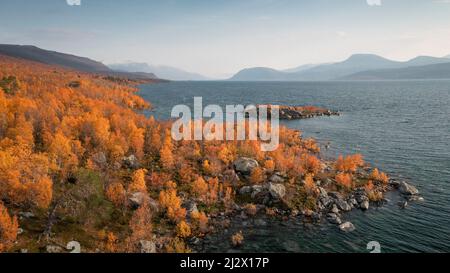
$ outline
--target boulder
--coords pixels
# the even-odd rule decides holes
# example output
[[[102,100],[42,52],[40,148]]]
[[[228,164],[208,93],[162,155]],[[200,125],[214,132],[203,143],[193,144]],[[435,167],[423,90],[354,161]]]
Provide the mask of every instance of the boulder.
[[[356,200],[358,204],[360,204],[366,201],[369,201],[369,199],[365,191],[363,192],[356,192],[355,195],[355,200]]]
[[[34,216],[36,215],[31,212],[19,212],[19,216],[22,218],[26,218],[27,219],[32,218],[36,217]]]
[[[280,200],[284,198],[286,194],[286,189],[284,185],[283,184],[279,184],[269,183],[268,185],[268,189],[271,196],[275,199],[276,199]]]
[[[239,194],[242,195],[251,195],[253,190],[252,186],[245,186],[243,187],[239,190]]]
[[[130,207],[134,209],[138,209],[144,202],[148,202],[149,205],[152,210],[152,211],[157,212],[159,211],[159,203],[155,200],[151,198],[145,193],[139,192],[138,192],[131,194],[131,195],[128,200],[129,202]]]
[[[269,179],[270,182],[275,183],[283,183],[285,182],[285,178],[280,175],[281,174],[275,173],[277,174],[273,174]]]
[[[152,253],[156,253],[156,245],[155,243],[151,241],[141,240],[139,243],[140,253],[150,254]]]
[[[331,213],[338,214],[339,213],[339,209],[338,208],[334,203],[330,211]]]
[[[364,201],[360,204],[360,208],[363,210],[368,210],[369,208],[369,201]]]
[[[342,221],[338,215],[334,213],[331,213],[327,214],[327,219],[330,223],[338,225],[341,225],[342,223]]]
[[[140,165],[138,160],[135,155],[131,155],[128,157],[124,157],[122,160],[123,166],[126,168],[135,170],[140,168]]]
[[[233,164],[235,171],[244,175],[250,175],[255,168],[259,167],[259,166],[258,162],[254,159],[244,157],[240,157],[242,158],[237,159]]]
[[[252,188],[251,197],[254,199],[258,197],[258,195],[259,195],[266,189],[262,186],[258,185],[254,185]]]
[[[339,229],[344,232],[351,232],[355,230],[356,229],[354,225],[350,222],[346,222],[344,223],[339,225]]]
[[[196,213],[200,212],[198,210],[197,204],[193,201],[187,201],[181,206],[184,208],[185,208],[189,216],[190,215],[194,212]]]
[[[413,202],[417,202],[415,201],[422,202],[426,200],[423,197],[415,195],[411,195],[413,196],[408,196],[408,201]]]
[[[320,187],[318,187],[319,193],[319,198],[326,198],[328,197],[328,193],[327,192],[324,188]]]
[[[346,212],[351,211],[352,207],[344,200],[342,199],[339,199],[335,200],[335,203],[338,208],[339,209]]]
[[[406,209],[408,206],[408,201],[401,201],[399,202],[398,203],[399,207],[403,209]]]
[[[338,200],[342,200],[343,199],[342,195],[338,192],[329,192],[328,195],[334,199]]]
[[[233,169],[228,169],[230,170],[226,170],[223,174],[223,179],[234,185],[238,183],[240,181],[239,177]]]
[[[399,186],[399,190],[402,194],[407,195],[418,195],[419,193],[418,189],[415,187],[405,182],[400,182]]]
[[[46,252],[49,253],[63,253],[64,251],[65,250],[61,247],[56,245],[47,245],[46,248]]]
[[[101,168],[102,168],[106,167],[107,163],[107,158],[104,152],[98,152],[92,156],[92,159],[95,164]]]
[[[351,206],[356,207],[358,206],[358,203],[356,199],[354,198],[350,198],[348,201],[348,202]]]
[[[333,203],[334,202],[333,199],[327,196],[325,197],[321,197],[319,200],[319,201],[322,205],[325,208],[329,208]]]

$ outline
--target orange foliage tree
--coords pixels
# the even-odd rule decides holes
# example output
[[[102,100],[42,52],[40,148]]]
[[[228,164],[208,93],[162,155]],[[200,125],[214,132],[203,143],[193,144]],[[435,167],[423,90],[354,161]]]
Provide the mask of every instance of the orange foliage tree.
[[[7,251],[13,244],[16,239],[18,230],[18,222],[16,217],[11,217],[1,201],[0,202],[0,252]]]
[[[145,193],[147,192],[147,188],[145,178],[147,172],[148,171],[144,169],[140,169],[136,171],[135,171],[132,176],[132,181],[130,185],[128,187],[128,192],[130,193],[137,192],[141,192]]]
[[[186,209],[182,208],[181,205],[182,204],[181,197],[180,199],[177,195],[177,190],[172,188],[168,189],[160,192],[159,198],[159,202],[161,206],[165,209],[169,218],[170,219],[175,222],[178,222],[184,219],[185,219],[186,213]]]
[[[338,173],[335,178],[338,185],[339,185],[343,187],[348,189],[352,188],[353,184],[353,182],[352,175],[347,173]]]
[[[338,158],[335,164],[335,168],[336,170],[341,172],[352,173],[356,172],[356,171],[358,167],[362,167],[364,165],[364,161],[362,155],[358,154],[354,154],[356,155],[352,155],[344,157],[342,155],[338,157]]]

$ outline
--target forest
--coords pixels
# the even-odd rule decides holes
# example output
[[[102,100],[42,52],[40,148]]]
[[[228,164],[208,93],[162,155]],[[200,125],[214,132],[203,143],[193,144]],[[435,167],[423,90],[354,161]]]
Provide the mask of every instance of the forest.
[[[386,174],[367,165],[361,155],[342,156],[331,162],[321,159],[319,146],[315,140],[303,138],[301,132],[282,127],[280,133],[280,146],[274,151],[262,153],[260,141],[174,141],[170,134],[171,123],[145,117],[141,111],[153,107],[136,94],[138,82],[95,74],[84,73],[7,57],[0,55],[0,252],[64,252],[66,244],[71,241],[79,242],[83,252],[93,253],[134,252],[192,252],[191,238],[201,238],[227,225],[226,220],[217,215],[234,215],[239,210],[251,217],[261,214],[286,220],[294,212],[310,215],[319,209],[322,188],[345,195],[362,188],[373,202],[383,198],[383,190],[390,180]],[[245,229],[229,238],[231,248],[245,243]],[[261,189],[250,197],[242,192]],[[268,189],[269,195],[265,195],[263,189]]]

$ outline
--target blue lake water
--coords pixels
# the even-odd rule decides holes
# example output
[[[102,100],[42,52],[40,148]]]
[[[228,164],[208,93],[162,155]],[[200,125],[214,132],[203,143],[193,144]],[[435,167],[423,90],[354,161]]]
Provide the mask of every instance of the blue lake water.
[[[139,94],[154,105],[155,109],[147,114],[162,119],[169,118],[172,107],[178,104],[192,105],[194,96],[202,96],[205,104],[217,104],[223,106],[230,104],[245,104],[316,105],[342,112],[342,116],[283,122],[289,127],[301,130],[306,136],[315,138],[321,143],[331,143],[331,147],[325,155],[335,157],[339,154],[362,153],[367,161],[393,176],[400,177],[417,186],[426,202],[413,203],[404,211],[397,206],[397,194],[390,194],[391,203],[365,212],[356,211],[344,216],[344,220],[352,221],[358,230],[347,234],[341,233],[332,225],[312,225],[296,221],[281,223],[268,221],[266,225],[237,221],[225,236],[242,229],[246,238],[244,247],[239,251],[251,252],[367,252],[367,242],[379,241],[383,252],[450,252],[450,81],[387,81],[379,82],[177,82],[143,85]],[[228,251],[229,246],[222,236],[211,237],[206,250],[212,252]]]

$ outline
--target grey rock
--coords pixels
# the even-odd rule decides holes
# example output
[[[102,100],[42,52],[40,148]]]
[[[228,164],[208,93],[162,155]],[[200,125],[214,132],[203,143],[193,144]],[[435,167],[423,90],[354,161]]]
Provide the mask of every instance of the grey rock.
[[[337,192],[329,192],[328,195],[334,199],[338,200],[342,200],[343,198],[341,194]]]
[[[246,186],[242,187],[239,191],[239,194],[244,195],[251,195],[252,191],[253,191],[251,186]]]
[[[262,219],[256,219],[254,222],[255,225],[258,226],[267,226],[267,222]]]
[[[324,188],[320,187],[318,187],[319,191],[319,198],[326,198],[328,197],[328,193],[327,192]]]
[[[254,159],[243,157],[238,159],[233,163],[234,169],[237,170],[235,171],[244,175],[250,175],[253,170],[259,166],[258,162]]]
[[[257,195],[264,191],[264,187],[259,185],[254,185],[252,188],[251,196],[254,200],[257,196]]]
[[[400,208],[405,209],[408,207],[408,201],[400,201],[398,204]]]
[[[332,198],[328,197],[322,197],[321,199],[320,197],[320,201],[319,199],[320,203],[324,206],[322,207],[329,208],[333,203],[334,202]]]
[[[32,212],[19,212],[19,216],[27,219],[32,218],[36,217],[35,216]]]
[[[351,211],[352,207],[345,201],[341,199],[337,199],[335,202],[335,203],[339,209],[346,212]]]
[[[141,240],[139,243],[140,253],[144,253],[148,254],[152,253],[156,253],[156,245],[155,243],[151,241]]]
[[[197,204],[193,201],[189,200],[190,201],[187,201],[181,206],[186,209],[188,213],[188,215],[191,215],[191,213],[196,213],[200,212],[198,210]]]
[[[339,212],[339,211],[338,207],[334,204],[333,205],[330,211],[332,212],[330,213],[338,214]]]
[[[411,196],[409,196],[408,199],[408,201],[413,202],[422,202],[426,200],[423,197],[415,195]]]
[[[286,194],[286,189],[284,185],[283,184],[279,184],[269,183],[268,188],[269,191],[271,195],[274,199],[278,199],[280,200],[284,198]]]
[[[340,225],[339,224],[339,229],[344,232],[351,232],[355,230],[356,229],[354,225],[350,222],[346,222],[344,223]]]
[[[330,223],[338,225],[342,224],[342,221],[338,215],[334,213],[330,213],[328,214],[327,215],[327,219]]]
[[[122,160],[123,166],[130,169],[135,169],[133,170],[139,169],[140,165],[138,160],[135,155],[131,155],[128,157],[124,157]]]
[[[360,204],[360,208],[363,210],[368,210],[369,208],[369,201],[364,201]]]
[[[278,174],[273,174],[269,179],[270,182],[275,183],[283,183],[285,182],[285,178]]]
[[[64,251],[65,250],[61,247],[56,245],[47,245],[46,248],[46,252],[49,253],[63,253]]]
[[[98,166],[103,168],[104,167],[107,165],[107,158],[104,152],[101,152],[94,154],[92,157],[93,162]]]
[[[400,182],[399,186],[399,190],[402,194],[407,195],[418,195],[419,193],[418,189],[415,187],[405,182]]]
[[[130,207],[134,209],[138,209],[144,202],[147,202],[150,207],[153,210],[151,211],[158,212],[159,210],[159,203],[155,200],[151,198],[146,194],[141,192],[132,193],[128,200],[129,202]]]
[[[223,174],[223,179],[234,185],[238,183],[240,181],[239,177],[236,173],[235,170],[231,169],[230,170],[226,170]]]
[[[354,198],[350,198],[348,201],[348,203],[354,207],[357,207],[358,205],[358,203],[356,199]]]

